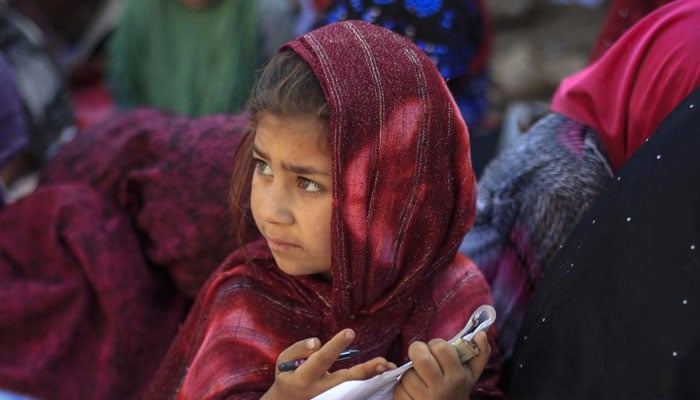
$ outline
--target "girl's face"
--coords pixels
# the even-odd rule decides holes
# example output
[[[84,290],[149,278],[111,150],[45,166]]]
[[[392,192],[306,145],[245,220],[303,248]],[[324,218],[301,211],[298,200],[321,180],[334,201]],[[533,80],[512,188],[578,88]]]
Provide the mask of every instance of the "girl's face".
[[[321,274],[329,280],[331,276],[331,222],[332,196],[331,157],[326,124],[314,116],[294,118],[281,118],[264,112],[258,120],[253,149],[255,168],[252,180],[251,203],[252,214],[258,228],[267,241],[276,262],[281,270],[291,275]]]

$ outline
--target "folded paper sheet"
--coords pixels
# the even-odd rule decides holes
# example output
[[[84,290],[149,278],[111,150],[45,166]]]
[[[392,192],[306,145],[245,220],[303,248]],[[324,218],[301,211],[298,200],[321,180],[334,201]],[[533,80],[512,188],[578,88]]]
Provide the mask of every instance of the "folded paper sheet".
[[[366,380],[359,380],[347,381],[340,384],[313,398],[312,400],[377,400],[392,399],[393,391],[394,386],[398,383],[404,372],[413,367],[410,361],[395,369]],[[460,345],[460,339],[468,344],[473,344],[473,338],[476,333],[480,331],[485,331],[494,323],[496,316],[495,309],[489,305],[482,305],[476,309],[468,321],[463,330],[449,341],[454,345]],[[467,361],[463,357],[461,361]]]

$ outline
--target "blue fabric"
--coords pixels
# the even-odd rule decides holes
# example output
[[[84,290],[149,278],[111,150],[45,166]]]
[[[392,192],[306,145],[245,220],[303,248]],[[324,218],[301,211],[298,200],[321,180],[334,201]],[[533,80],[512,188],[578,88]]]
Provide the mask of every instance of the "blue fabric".
[[[316,25],[320,26],[343,20],[360,20],[384,27],[409,38],[431,58],[444,78],[448,81],[452,93],[459,105],[462,115],[470,126],[479,124],[488,109],[488,75],[484,59],[480,54],[488,44],[488,34],[481,2],[470,0],[336,0],[328,8]]]
[[[14,393],[3,391],[0,390],[0,400],[34,400],[34,398],[26,396],[21,395]]]
[[[28,141],[22,109],[21,102],[16,87],[13,73],[9,65],[5,61],[0,51],[0,167],[2,167],[14,157],[19,152],[26,147]]]

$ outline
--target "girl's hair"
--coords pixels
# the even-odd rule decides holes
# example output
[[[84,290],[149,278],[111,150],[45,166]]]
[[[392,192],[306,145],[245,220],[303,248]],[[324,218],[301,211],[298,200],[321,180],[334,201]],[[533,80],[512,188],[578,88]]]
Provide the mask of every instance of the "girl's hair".
[[[243,246],[251,238],[247,235],[254,227],[250,210],[250,188],[253,168],[252,149],[256,127],[261,114],[265,113],[284,118],[297,117],[316,117],[327,124],[329,119],[329,109],[319,82],[309,65],[301,57],[291,50],[285,50],[274,55],[265,67],[254,85],[248,103],[250,123],[234,155],[229,199],[237,247]]]

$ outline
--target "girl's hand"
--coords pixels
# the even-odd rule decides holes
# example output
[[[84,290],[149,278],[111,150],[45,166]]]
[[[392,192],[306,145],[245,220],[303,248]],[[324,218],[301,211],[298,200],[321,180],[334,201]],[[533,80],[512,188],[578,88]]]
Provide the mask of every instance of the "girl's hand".
[[[292,345],[279,354],[277,363],[300,359],[307,360],[295,370],[286,372],[276,371],[275,381],[262,398],[267,400],[278,399],[286,400],[309,399],[347,380],[361,380],[369,378],[390,369],[396,368],[395,364],[389,362],[381,356],[347,369],[338,370],[331,373],[327,372],[336,361],[340,353],[348,347],[355,337],[354,331],[350,329],[344,329],[337,334],[322,347],[318,338],[305,339]]]
[[[410,345],[408,354],[413,363],[413,368],[404,374],[394,390],[394,400],[411,400],[430,399],[437,400],[468,399],[474,385],[484,369],[490,356],[491,350],[485,332],[479,332],[474,336],[474,341],[479,349],[479,354],[465,364],[461,363],[456,349],[446,341],[441,339],[434,339],[427,343],[423,342],[415,342]]]

